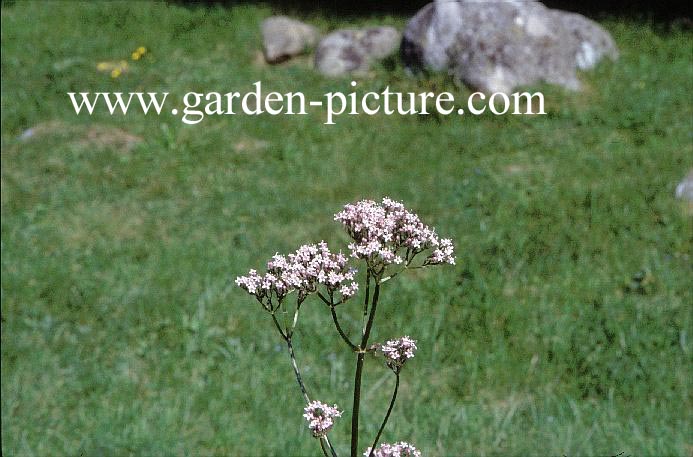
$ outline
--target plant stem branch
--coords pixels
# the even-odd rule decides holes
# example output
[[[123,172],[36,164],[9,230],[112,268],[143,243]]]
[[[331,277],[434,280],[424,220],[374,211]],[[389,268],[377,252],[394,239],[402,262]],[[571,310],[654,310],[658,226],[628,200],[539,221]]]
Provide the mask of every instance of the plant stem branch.
[[[282,328],[278,321],[274,312],[269,313],[271,314],[273,321],[277,329],[284,340],[287,341],[288,337],[282,329]]]
[[[325,449],[325,444],[322,438],[319,439],[319,440],[322,452],[325,457],[330,457],[328,453],[326,447]]]
[[[287,345],[293,368],[296,378],[306,403],[310,403],[309,397],[298,368],[295,357],[292,340],[289,336],[286,340]]]
[[[286,340],[287,345],[292,364],[296,378],[302,393],[304,399],[306,404],[310,403],[309,397],[296,362],[291,335]],[[322,450],[326,457],[330,457],[327,452],[325,448],[326,443],[332,457],[337,457],[336,453],[327,436],[325,436],[324,439],[325,443],[323,443],[323,439],[319,439]]]
[[[396,382],[392,397],[386,414],[382,424],[371,447],[371,450],[368,457],[372,457],[382,433],[386,425],[393,408],[397,395],[400,381],[400,377],[399,373],[395,373],[396,375]]]
[[[332,298],[329,300],[323,296],[319,291],[317,296],[330,308],[334,324],[338,332],[341,337],[345,342],[353,351],[358,351],[358,346],[354,345],[342,329],[339,323],[335,308],[336,304],[334,303]]]
[[[360,351],[357,355],[357,359],[354,383],[354,391],[352,412],[351,433],[351,450],[350,457],[358,457],[358,433],[361,383],[363,366],[365,353]]]
[[[375,285],[367,322],[363,331],[363,335],[357,356],[354,384],[354,391],[352,412],[351,435],[351,457],[357,457],[359,452],[358,450],[359,432],[359,416],[362,374],[365,355],[365,351],[374,319],[379,297],[380,285],[380,279],[377,274],[374,279]],[[370,273],[367,278],[370,280]],[[368,285],[367,287],[367,296],[368,294]]]
[[[370,298],[370,285],[371,279],[370,266],[367,266],[366,286],[365,289],[365,296],[363,308],[362,327],[362,337],[365,332],[365,328],[368,311],[368,307]]]
[[[343,331],[339,323],[337,314],[334,306],[330,306],[332,317],[336,328],[338,332],[347,345],[354,351],[358,350],[357,346],[353,344],[346,334]]]
[[[324,439],[327,445],[330,450],[332,457],[337,457],[337,455],[327,436],[325,436]]]
[[[365,350],[374,320],[379,297],[380,286],[380,282],[379,278],[375,278],[375,285],[371,307],[369,314],[368,319],[363,336],[361,344],[361,349]]]

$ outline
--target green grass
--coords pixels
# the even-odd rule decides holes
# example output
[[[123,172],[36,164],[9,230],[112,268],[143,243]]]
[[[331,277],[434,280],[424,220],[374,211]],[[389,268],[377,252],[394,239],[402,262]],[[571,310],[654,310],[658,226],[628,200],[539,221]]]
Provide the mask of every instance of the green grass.
[[[582,76],[586,90],[577,94],[539,85],[547,100],[548,116],[419,117],[343,116],[329,128],[318,111],[306,116],[208,117],[198,126],[185,126],[174,115],[75,116],[66,91],[167,91],[179,99],[185,92],[246,90],[258,79],[269,89],[302,91],[315,98],[334,89],[349,90],[349,80],[327,80],[313,73],[306,58],[272,68],[257,63],[260,20],[273,12],[268,6],[186,7],[179,4],[18,2],[2,8],[2,455],[319,455],[301,416],[302,401],[283,348],[266,313],[231,281],[276,253],[322,239],[345,249],[347,238],[331,217],[345,202],[388,195],[402,201],[457,244],[458,267],[433,269],[386,283],[372,340],[407,334],[419,340],[419,352],[404,371],[400,395],[384,440],[410,440],[428,456],[487,455],[689,455],[693,454],[691,378],[693,223],[687,208],[672,198],[675,185],[693,165],[691,131],[693,80],[693,37],[690,32],[615,21],[606,22],[621,50],[621,59]],[[341,346],[323,307],[307,304],[296,343],[306,380],[316,397],[349,409],[354,361]],[[369,360],[364,379],[363,442],[376,433],[393,382],[386,369]],[[358,82],[361,89],[418,90],[422,87],[463,92],[445,78],[409,79],[399,63],[389,62]],[[140,44],[151,52],[117,80],[95,70],[97,61],[125,59]],[[308,18],[323,29],[383,22],[401,27],[406,17],[331,18],[328,12]],[[89,128],[117,127],[144,140],[132,149],[87,134]],[[343,456],[348,450],[348,416],[337,423],[332,439]],[[352,331],[359,312],[355,303],[346,312],[346,324]],[[44,126],[31,140],[18,139],[25,128]]]

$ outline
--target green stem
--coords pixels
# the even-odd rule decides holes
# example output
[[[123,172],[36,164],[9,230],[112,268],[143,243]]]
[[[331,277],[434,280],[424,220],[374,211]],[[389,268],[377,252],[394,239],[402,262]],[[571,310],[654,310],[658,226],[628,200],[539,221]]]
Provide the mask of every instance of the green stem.
[[[393,408],[396,399],[400,381],[399,373],[395,373],[396,375],[396,382],[392,397],[386,414],[382,424],[371,447],[371,450],[368,457],[372,457],[382,433],[386,425]]]
[[[274,324],[282,337],[286,342],[288,338],[288,336],[283,330],[276,317],[275,312],[271,312],[270,314],[271,314]]]
[[[361,395],[361,386],[363,367],[368,340],[373,323],[378,302],[380,287],[380,279],[378,275],[374,278],[375,284],[374,291],[367,322],[363,331],[363,335],[357,356],[356,367],[354,382],[354,391],[352,412],[351,435],[351,457],[358,457],[359,452],[358,447],[359,435],[358,431],[359,427],[359,414]],[[368,293],[368,283],[367,285],[367,295]]]
[[[370,333],[374,320],[379,297],[380,286],[380,282],[379,278],[375,278],[375,286],[374,290],[372,303],[368,319],[363,336],[361,344],[361,349],[365,351]]]
[[[288,349],[296,379],[299,385],[305,401],[308,403],[310,402],[309,397],[298,368],[295,357],[292,341],[290,337],[286,339]]]
[[[330,308],[334,324],[339,334],[343,340],[353,351],[357,351],[358,347],[352,343],[341,327],[339,323],[335,308],[336,306],[331,296],[329,301],[319,291],[317,294],[320,299]]]
[[[298,368],[296,360],[291,337],[289,336],[286,340],[287,345],[292,365],[295,375],[297,381],[299,385],[304,399],[306,404],[310,403],[309,397]],[[328,438],[325,435],[324,440],[328,447],[332,456],[333,457],[337,457],[335,451]],[[320,444],[323,451],[326,457],[329,457],[323,443],[323,439],[320,439]]]
[[[365,291],[365,296],[363,308],[362,327],[362,337],[365,332],[366,321],[368,313],[368,308],[370,297],[370,287],[371,277],[370,268],[368,265],[367,270],[366,284]]]
[[[353,403],[352,412],[351,435],[351,457],[358,457],[358,430],[361,384],[362,372],[365,353],[360,351],[357,356],[357,361],[355,374]]]
[[[337,455],[334,449],[327,436],[325,436],[324,439],[329,449],[332,456],[333,457],[337,457]]]
[[[330,457],[328,453],[326,448],[325,447],[325,443],[324,443],[322,438],[319,439],[321,448],[324,456],[326,457]]]
[[[333,320],[336,328],[339,334],[345,342],[352,350],[357,351],[358,347],[352,343],[348,337],[343,331],[339,323],[335,308],[332,304],[330,307]]]

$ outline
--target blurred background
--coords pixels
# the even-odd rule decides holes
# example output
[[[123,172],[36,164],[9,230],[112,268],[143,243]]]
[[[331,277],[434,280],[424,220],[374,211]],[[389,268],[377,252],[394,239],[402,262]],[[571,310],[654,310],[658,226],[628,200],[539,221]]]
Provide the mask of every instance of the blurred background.
[[[65,92],[102,91],[166,91],[178,106],[187,91],[246,91],[259,79],[267,91],[302,91],[315,100],[331,90],[349,91],[351,77],[328,79],[315,72],[309,55],[274,66],[264,63],[259,23],[273,14],[289,14],[326,32],[339,28],[389,24],[401,30],[423,2],[372,2],[356,8],[341,2],[2,2],[2,451],[4,455],[317,455],[319,451],[301,417],[303,405],[282,342],[257,302],[232,284],[235,277],[262,266],[271,255],[323,239],[344,250],[349,240],[332,218],[346,202],[388,196],[403,202],[457,245],[457,266],[407,274],[385,287],[373,341],[406,334],[418,340],[419,351],[404,372],[398,401],[383,439],[411,441],[427,456],[492,455],[692,455],[691,355],[693,288],[693,206],[675,197],[675,188],[693,166],[693,38],[688,11],[680,4],[637,2],[547,2],[548,6],[578,11],[598,20],[614,37],[621,57],[580,75],[583,91],[573,92],[542,84],[528,88],[544,92],[547,116],[342,116],[333,127],[324,125],[324,113],[315,110],[304,116],[210,116],[190,127],[171,114],[76,115]],[[297,338],[298,358],[314,396],[348,409],[354,365],[319,303],[307,303]],[[409,76],[398,59],[391,57],[358,78],[360,91],[451,91],[461,97],[471,93],[444,75]],[[378,362],[368,360],[364,381],[363,434],[375,435],[394,382]],[[347,452],[349,421],[343,418],[331,434],[338,451]],[[345,326],[356,332],[359,316],[358,306],[343,309]],[[117,75],[102,64],[127,63]]]
[[[547,0],[542,3],[548,7],[586,14],[602,16],[613,16],[644,19],[649,19],[661,22],[669,22],[677,19],[690,21],[692,10],[690,3],[682,0],[673,0],[665,2],[655,2],[644,0],[614,0],[606,2],[595,0]],[[325,14],[347,14],[360,15],[376,13],[403,14],[413,15],[416,11],[430,2],[423,0],[412,0],[408,1],[398,0],[366,0],[356,3],[333,0],[268,0],[263,3],[283,11],[297,9],[321,11]],[[258,4],[253,0],[208,0],[201,2],[191,2],[184,0],[177,0],[182,4],[202,4],[208,6],[231,6],[244,3],[251,4]]]

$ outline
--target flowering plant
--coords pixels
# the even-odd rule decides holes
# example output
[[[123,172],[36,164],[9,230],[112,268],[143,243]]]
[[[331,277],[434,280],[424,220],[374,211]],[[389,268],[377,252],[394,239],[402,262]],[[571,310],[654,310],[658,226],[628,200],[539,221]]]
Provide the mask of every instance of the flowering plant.
[[[403,456],[420,457],[421,453],[412,445],[403,441],[393,444],[377,445],[394,406],[400,382],[400,373],[405,363],[415,355],[416,341],[407,336],[389,340],[383,344],[368,344],[375,318],[382,285],[404,270],[455,263],[454,250],[451,240],[439,238],[434,230],[423,224],[417,215],[407,210],[402,204],[385,197],[380,204],[369,199],[345,205],[342,211],[335,215],[335,220],[342,223],[352,240],[349,246],[350,258],[365,265],[365,272],[362,326],[359,339],[352,340],[342,328],[336,308],[354,297],[360,289],[355,279],[357,270],[349,265],[349,259],[341,252],[332,252],[325,242],[305,245],[287,256],[275,254],[267,264],[266,271],[262,274],[254,270],[236,279],[236,284],[253,296],[271,316],[273,323],[287,346],[295,376],[305,401],[304,416],[314,437],[318,439],[324,455],[336,457],[337,453],[327,435],[342,413],[336,405],[330,406],[317,400],[311,400],[298,368],[293,345],[293,339],[302,303],[313,294],[329,309],[335,328],[342,340],[355,354],[355,371],[351,417],[351,440],[350,457],[359,455],[359,414],[363,368],[366,352],[380,353],[384,356],[386,366],[392,370],[396,378],[395,386],[387,412],[375,438],[363,455],[367,457]],[[295,292],[295,301],[290,305],[288,297]],[[288,317],[293,312],[293,320]]]

